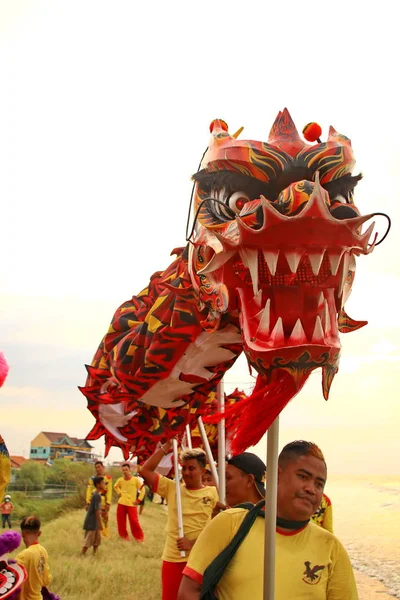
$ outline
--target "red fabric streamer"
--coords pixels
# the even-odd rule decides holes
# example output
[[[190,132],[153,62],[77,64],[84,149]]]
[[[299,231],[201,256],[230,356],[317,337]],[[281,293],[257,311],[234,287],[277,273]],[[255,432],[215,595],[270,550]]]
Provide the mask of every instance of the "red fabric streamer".
[[[230,407],[225,411],[204,418],[205,422],[217,423],[224,419],[231,419],[236,422],[236,427],[231,439],[231,450],[234,455],[239,454],[258,443],[272,423],[289,402],[302,388],[309,375],[305,374],[297,382],[287,371],[281,370],[275,379],[267,384],[264,378],[259,375],[252,393],[245,399]]]

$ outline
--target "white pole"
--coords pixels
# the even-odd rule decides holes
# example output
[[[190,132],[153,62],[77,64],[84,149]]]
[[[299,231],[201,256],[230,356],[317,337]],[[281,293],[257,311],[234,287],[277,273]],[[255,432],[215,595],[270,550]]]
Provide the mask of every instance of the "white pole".
[[[198,425],[202,440],[203,444],[205,450],[212,475],[216,485],[218,492],[219,490],[219,478],[217,470],[214,461],[209,442],[204,426],[203,422],[201,417],[198,417]]]
[[[226,455],[225,432],[225,419],[222,419],[218,424],[218,462],[219,484],[219,501],[224,504],[226,504],[226,489],[225,470],[226,466],[225,461]],[[218,398],[218,404],[219,412],[225,412],[225,408],[224,385],[222,380],[218,386],[217,390]]]
[[[177,513],[178,523],[178,533],[180,538],[184,537],[183,523],[182,506],[181,494],[180,479],[179,467],[178,456],[178,444],[176,439],[174,437],[173,442],[174,468],[175,474],[176,498]],[[179,552],[181,557],[185,557],[186,553],[183,550]]]
[[[274,600],[275,582],[275,557],[276,535],[277,497],[278,467],[279,420],[278,416],[268,430],[267,437],[267,469],[266,492],[265,522],[264,569],[264,600]]]
[[[190,450],[192,450],[192,441],[190,427],[189,425],[186,425],[186,439],[187,445]]]

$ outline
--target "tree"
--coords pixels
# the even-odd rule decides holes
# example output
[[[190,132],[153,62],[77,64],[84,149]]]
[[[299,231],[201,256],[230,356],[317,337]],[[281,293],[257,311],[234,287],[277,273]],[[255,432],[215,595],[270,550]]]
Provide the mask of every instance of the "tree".
[[[16,482],[17,486],[23,486],[26,490],[31,489],[43,489],[45,477],[45,469],[43,465],[34,461],[26,461],[16,473]]]

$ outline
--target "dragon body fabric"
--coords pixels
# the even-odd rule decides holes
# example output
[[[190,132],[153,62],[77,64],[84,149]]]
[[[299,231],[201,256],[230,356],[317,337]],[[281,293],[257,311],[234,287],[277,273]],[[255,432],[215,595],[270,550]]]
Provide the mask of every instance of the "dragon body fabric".
[[[252,395],[235,402],[227,411],[233,422],[232,450],[239,453],[257,442],[290,399],[299,391],[312,371],[321,367],[323,394],[326,399],[339,363],[340,349],[339,332],[349,332],[367,323],[350,319],[343,308],[353,283],[356,257],[371,252],[377,238],[370,242],[374,223],[363,233],[364,225],[373,215],[361,216],[353,201],[354,188],[361,177],[351,175],[355,164],[350,139],[330,128],[326,143],[317,139],[311,144],[301,139],[286,108],[276,117],[267,142],[240,140],[229,134],[225,121],[216,120],[211,123],[211,139],[198,172],[193,176],[195,221],[187,248],[174,250],[176,258],[166,270],[153,275],[147,288],[118,308],[88,371],[87,384],[81,389],[97,422],[88,439],[106,437],[106,451],[114,444],[127,454],[146,448],[156,440],[183,431],[187,423],[194,428],[196,416],[202,415],[209,421],[214,419],[216,386],[243,351],[258,376]]]

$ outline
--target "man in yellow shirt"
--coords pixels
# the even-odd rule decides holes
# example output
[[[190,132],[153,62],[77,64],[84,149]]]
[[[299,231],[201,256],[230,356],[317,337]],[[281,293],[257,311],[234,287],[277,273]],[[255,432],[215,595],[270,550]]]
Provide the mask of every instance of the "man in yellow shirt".
[[[103,526],[100,533],[103,537],[108,538],[110,537],[108,521],[109,521],[109,512],[111,504],[112,494],[112,480],[111,476],[107,474],[104,466],[101,461],[96,461],[94,465],[95,469],[95,474],[88,481],[86,493],[86,510],[88,510],[93,494],[96,488],[93,481],[95,477],[104,477],[105,489],[101,495],[101,515]]]
[[[357,600],[358,597],[351,565],[345,549],[333,535],[310,521],[312,515],[320,504],[326,479],[326,465],[321,450],[311,442],[297,441],[285,446],[279,457],[278,476],[275,585],[275,600]],[[187,564],[178,596],[179,600],[198,600],[211,590],[219,600],[263,600],[264,552],[264,538],[265,532],[262,506],[257,505],[251,510],[240,507],[229,509],[214,518],[198,538]],[[255,471],[249,465],[248,452],[232,458],[227,465],[226,480],[227,503],[232,507],[248,501],[254,505],[256,497],[250,485],[253,476],[255,486],[260,490]],[[221,553],[228,547],[232,549],[236,542],[236,549],[220,568],[220,575],[216,575],[216,556],[221,561]],[[252,525],[248,518],[251,513],[254,517]],[[246,516],[248,525],[247,530],[243,524]],[[242,524],[244,529],[235,537]]]
[[[176,600],[183,571],[195,541],[210,519],[214,507],[218,500],[218,495],[215,487],[206,486],[202,485],[202,476],[205,469],[206,459],[205,451],[198,449],[189,450],[181,454],[182,474],[181,494],[182,506],[184,537],[179,537],[176,498],[176,485],[174,481],[155,472],[157,467],[163,456],[170,452],[172,445],[170,441],[160,448],[145,462],[140,471],[141,475],[154,492],[167,500],[168,510],[167,536],[162,557],[162,600]],[[180,556],[182,551],[185,556]]]
[[[144,486],[141,490],[141,484],[137,477],[132,476],[130,464],[125,462],[122,466],[123,477],[120,477],[116,482],[114,488],[119,497],[117,509],[117,523],[119,536],[126,540],[129,539],[126,520],[128,518],[132,534],[136,541],[141,542],[144,540],[144,534],[139,522],[137,508],[137,506],[143,498],[145,493]]]
[[[41,526],[40,520],[34,516],[28,516],[23,519],[21,523],[21,535],[27,548],[17,555],[16,559],[18,563],[24,567],[27,573],[27,578],[22,586],[18,600],[42,600],[42,588],[48,586],[51,581],[51,576],[48,561],[48,555],[46,550],[38,541],[41,534],[40,528]]]

